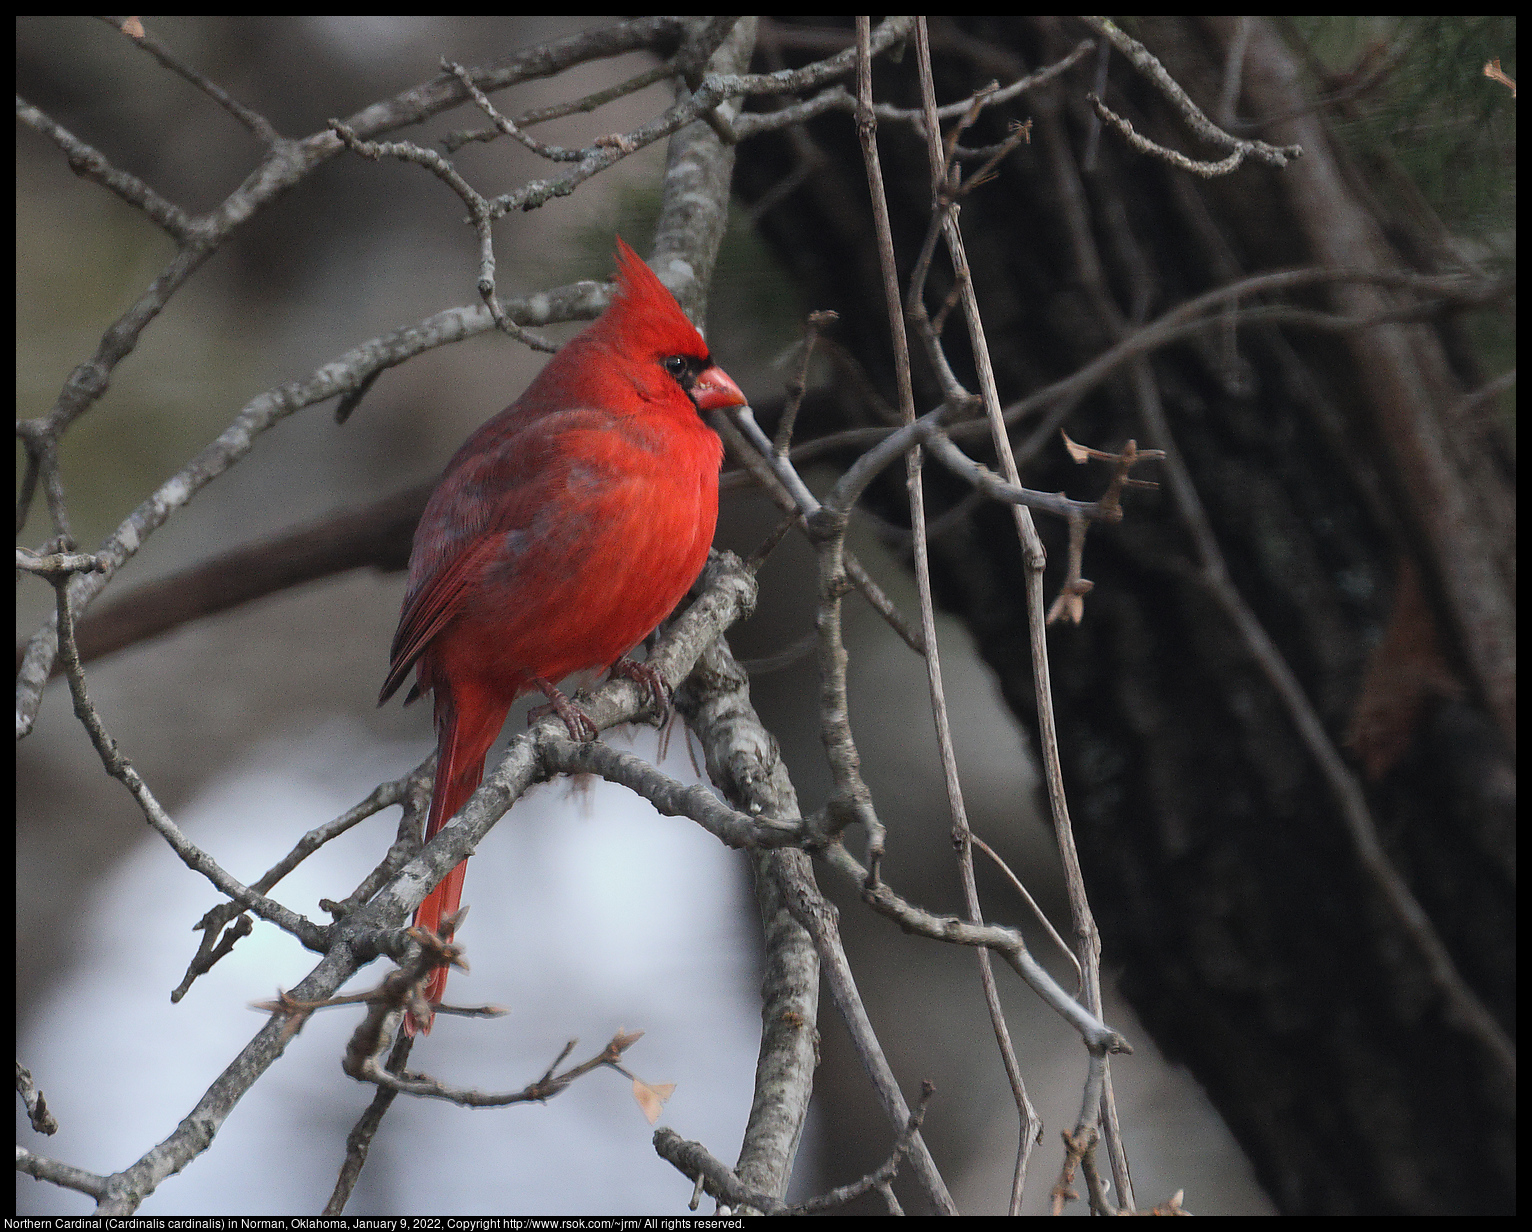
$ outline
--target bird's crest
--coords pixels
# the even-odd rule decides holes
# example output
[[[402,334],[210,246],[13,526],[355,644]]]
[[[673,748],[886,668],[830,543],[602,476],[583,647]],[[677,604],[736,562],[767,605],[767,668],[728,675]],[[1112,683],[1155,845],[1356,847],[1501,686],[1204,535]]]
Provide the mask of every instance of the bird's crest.
[[[706,342],[681,309],[673,295],[641,257],[620,236],[616,238],[618,266],[616,276],[616,291],[612,303],[598,323],[602,333],[622,338],[626,344],[642,353],[656,355],[686,355],[701,359],[709,355]]]

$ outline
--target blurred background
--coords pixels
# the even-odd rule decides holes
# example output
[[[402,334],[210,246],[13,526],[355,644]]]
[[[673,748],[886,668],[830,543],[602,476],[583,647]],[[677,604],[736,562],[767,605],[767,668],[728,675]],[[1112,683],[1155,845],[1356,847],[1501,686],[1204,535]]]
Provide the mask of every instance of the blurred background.
[[[624,1027],[648,1032],[627,1059],[644,1080],[678,1084],[661,1121],[732,1160],[747,1116],[758,1033],[758,923],[741,859],[610,785],[554,783],[523,800],[474,856],[465,894],[471,977],[454,976],[455,996],[511,1008],[495,1022],[444,1020],[411,1063],[447,1081],[508,1090],[536,1078],[573,1036],[583,1057]],[[123,1168],[167,1134],[260,1023],[246,1004],[298,981],[313,963],[291,940],[263,926],[173,1008],[167,1001],[196,945],[191,927],[216,897],[146,830],[131,797],[106,777],[57,680],[18,755],[18,1049],[63,1125],[50,1140],[18,1121],[18,1142],[96,1173]],[[477,247],[459,201],[421,168],[340,157],[236,234],[145,333],[104,397],[66,437],[62,465],[78,540],[88,550],[264,389],[299,377],[360,342],[451,306],[476,303]],[[426,707],[375,709],[404,578],[362,570],[248,605],[90,665],[90,690],[108,728],[187,834],[248,881],[306,831],[415,765],[432,747]],[[156,534],[114,582],[107,598],[211,556],[430,479],[472,429],[519,394],[544,357],[491,333],[387,371],[343,428],[322,404],[291,416]],[[387,1119],[347,1213],[684,1213],[692,1186],[653,1154],[648,1127],[619,1077],[599,1072],[545,1106],[476,1112],[403,1099]],[[295,138],[436,74],[442,56],[470,65],[597,22],[578,18],[159,18],[148,24],[178,54]],[[905,937],[830,888],[841,904],[852,963],[905,1092],[936,1082],[926,1137],[964,1213],[1003,1212],[1015,1150],[1015,1115],[989,1030],[972,954]],[[259,152],[245,129],[102,22],[61,16],[18,21],[19,93],[188,211],[208,209],[241,182]],[[18,417],[44,415],[63,381],[169,259],[172,244],[134,209],[72,174],[56,148],[24,129],[17,142]],[[313,1214],[330,1194],[348,1130],[371,1096],[338,1068],[351,1011],[318,1015],[231,1118],[211,1150],[147,1201],[143,1214]],[[936,911],[960,906],[922,665],[864,605],[848,604],[853,724],[891,843],[887,877]],[[1232,1137],[1187,1071],[1164,1061],[1125,1003],[1109,989],[1106,1016],[1136,1047],[1113,1071],[1141,1205],[1182,1190],[1196,1214],[1273,1213]],[[1035,815],[1036,778],[1027,742],[962,625],[942,618],[944,662],[970,816],[1061,927],[1068,920],[1051,834]],[[501,295],[607,276],[615,233],[647,254],[665,148],[659,143],[546,207],[496,224]],[[712,289],[707,333],[715,356],[756,402],[778,397],[808,309],[740,209],[726,238]],[[793,1194],[802,1197],[858,1176],[892,1141],[827,998],[821,1012],[825,1059]],[[999,978],[1028,1086],[1046,1125],[1029,1177],[1029,1210],[1043,1210],[1059,1164],[1058,1131],[1074,1123],[1086,1058],[1075,1036],[1002,970]],[[806,812],[827,795],[810,660],[756,681],[753,699],[780,743]],[[775,654],[812,629],[811,555],[790,537],[763,570],[761,608],[729,637],[740,658]],[[342,897],[391,842],[396,815],[388,809],[291,875],[276,896],[314,917],[319,897]],[[543,171],[527,150],[504,142],[464,147],[453,162],[482,193],[506,192]],[[652,61],[638,54],[522,85],[498,99],[511,109],[566,99],[635,73]],[[597,113],[549,123],[538,136],[571,144],[631,127],[669,102],[660,85]],[[726,499],[717,545],[750,553],[777,520],[764,499]],[[861,527],[853,546],[907,613],[916,607],[900,554]],[[18,1176],[21,1213],[88,1213],[91,1201]],[[48,585],[25,579],[18,588],[18,631],[26,637],[53,605]],[[478,118],[462,109],[400,135],[426,145]],[[1025,908],[998,891],[986,899],[992,918],[1029,928]],[[607,734],[655,756],[652,731]],[[693,774],[678,731],[665,765]],[[1066,966],[1034,935],[1034,950],[1062,981]],[[45,537],[37,512],[20,541]]]

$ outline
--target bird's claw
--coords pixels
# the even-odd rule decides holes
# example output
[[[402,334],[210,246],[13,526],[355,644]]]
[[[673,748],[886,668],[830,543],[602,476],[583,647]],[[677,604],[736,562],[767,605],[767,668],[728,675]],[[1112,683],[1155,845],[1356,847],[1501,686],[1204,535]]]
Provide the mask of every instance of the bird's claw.
[[[556,714],[564,723],[572,740],[578,743],[594,741],[599,735],[598,729],[590,717],[551,682],[543,678],[537,678],[534,682],[549,700],[546,705],[532,708],[528,715],[529,725],[551,712]]]
[[[662,726],[668,720],[671,708],[671,690],[661,674],[646,662],[636,662],[624,656],[613,663],[610,671],[611,675],[625,677],[648,689],[656,713],[657,725]]]

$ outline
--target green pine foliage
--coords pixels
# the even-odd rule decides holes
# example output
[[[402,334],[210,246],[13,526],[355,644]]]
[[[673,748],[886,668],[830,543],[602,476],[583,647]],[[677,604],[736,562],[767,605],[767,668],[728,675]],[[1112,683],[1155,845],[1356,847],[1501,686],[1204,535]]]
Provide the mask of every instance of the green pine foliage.
[[[1516,78],[1516,20],[1510,16],[1422,16],[1402,17],[1294,17],[1288,27],[1309,62],[1315,98],[1335,100],[1324,109],[1327,119],[1361,161],[1387,167],[1380,185],[1389,205],[1419,219],[1420,205],[1427,206],[1437,222],[1482,260],[1507,264],[1514,258],[1515,178],[1515,100],[1509,87],[1484,75],[1484,65],[1497,60],[1508,78]],[[1419,194],[1419,202],[1408,201],[1410,187]]]

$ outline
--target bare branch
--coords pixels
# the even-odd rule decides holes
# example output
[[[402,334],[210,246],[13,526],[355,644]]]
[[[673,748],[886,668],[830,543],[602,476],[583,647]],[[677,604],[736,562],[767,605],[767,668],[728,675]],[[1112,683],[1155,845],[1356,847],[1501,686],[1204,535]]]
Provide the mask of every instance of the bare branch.
[[[813,940],[790,911],[788,887],[813,876],[809,858],[799,850],[751,852],[755,892],[760,911],[764,946],[761,1006],[762,1033],[752,1105],[736,1169],[749,1188],[781,1197],[786,1192],[809,1105],[818,1055],[819,958]],[[694,674],[675,696],[675,705],[703,744],[707,777],[735,807],[750,814],[791,818],[800,815],[797,797],[775,740],[761,725],[751,703],[749,678],[741,671],[721,636],[705,651]]]
[[[713,1156],[702,1144],[686,1140],[669,1128],[658,1129],[652,1138],[656,1153],[697,1183],[690,1208],[696,1211],[701,1193],[705,1192],[730,1208],[770,1215],[808,1215],[833,1210],[869,1192],[886,1187],[897,1175],[902,1158],[909,1150],[922,1122],[934,1087],[926,1081],[922,1086],[922,1098],[895,1142],[889,1158],[877,1169],[858,1180],[799,1203],[787,1205],[750,1190],[735,1172]]]
[[[424,811],[424,802],[420,799],[434,765],[434,753],[402,779],[380,785],[364,800],[334,820],[307,832],[287,855],[258,879],[250,889],[265,894],[309,855],[361,821],[394,804],[406,804],[400,830],[410,829],[412,806],[417,814]],[[180,985],[171,994],[171,1003],[178,1003],[198,977],[210,971],[253,927],[240,904],[228,901],[209,910],[194,928],[204,935]],[[364,902],[419,847],[420,827],[417,819],[408,845],[395,843],[381,865],[351,897],[357,902]],[[332,910],[336,918],[342,918],[348,911],[321,899],[321,907]]]
[[[791,846],[813,851],[829,841],[831,834],[818,831],[809,819],[787,820],[750,815],[728,808],[704,785],[683,785],[640,757],[599,742],[576,742],[555,737],[544,742],[544,752],[550,773],[591,773],[629,788],[650,802],[661,815],[688,817],[730,847],[766,849]]]
[[[232,116],[266,146],[275,145],[281,137],[267,119],[235,99],[215,83],[183,63],[151,34],[144,29],[141,19],[106,16],[102,20],[115,27],[168,69],[184,79],[207,95]]]
[[[827,985],[886,1116],[895,1127],[904,1128],[912,1113],[869,1019],[838,932],[836,907],[826,900],[805,869],[790,866],[782,886],[788,910],[813,939]],[[957,1214],[957,1209],[927,1146],[917,1132],[911,1146],[912,1170],[926,1197],[939,1213]],[[867,902],[870,894],[888,894],[886,884],[869,891],[869,876],[837,842],[824,853],[834,867],[838,853],[843,859],[841,869],[855,868],[858,876],[857,888]]]
[[[324,1215],[341,1215],[367,1159],[371,1143],[397,1093],[386,1087],[380,1087],[367,1108],[347,1136],[345,1158],[334,1188],[324,1210]],[[411,1052],[415,1037],[400,1032],[384,1068],[391,1074],[400,1074]]]
[[[16,569],[56,582],[76,573],[104,571],[105,563],[95,555],[61,552],[39,555],[23,547],[16,547]]]
[[[590,112],[608,103],[645,88],[672,75],[676,71],[673,62],[667,61],[643,72],[616,86],[593,92],[579,99],[566,103],[555,104],[525,112],[509,122],[520,129],[579,112]],[[450,132],[442,141],[448,153],[453,153],[467,143],[492,141],[504,131],[497,128]]]
[[[16,1090],[21,1096],[33,1129],[38,1132],[47,1135],[55,1134],[59,1127],[56,1119],[48,1108],[43,1094],[35,1085],[31,1072],[21,1064],[19,1059],[16,1063]]]
[[[327,930],[263,895],[248,889],[222,869],[212,857],[190,842],[156,800],[145,782],[109,736],[87,695],[84,675],[75,650],[68,582],[56,582],[58,624],[62,657],[74,704],[74,712],[85,727],[108,774],[122,782],[134,796],[151,827],[160,834],[188,867],[206,877],[215,887],[245,907],[297,937],[308,948],[322,952],[329,940]]]
[[[345,1073],[360,1081],[372,1083],[384,1091],[446,1101],[470,1108],[502,1107],[531,1102],[543,1103],[563,1092],[575,1081],[598,1068],[622,1069],[618,1064],[624,1052],[642,1036],[643,1032],[618,1032],[599,1054],[562,1072],[554,1072],[576,1043],[573,1039],[552,1067],[539,1079],[514,1092],[489,1093],[441,1082],[425,1074],[405,1071],[395,1074],[377,1060],[397,1029],[403,1009],[375,998],[367,1021],[359,1028],[344,1062]],[[356,1046],[356,1039],[363,1036],[376,1041],[378,1052],[361,1052]]]
[[[111,1178],[103,1177],[53,1159],[37,1155],[18,1144],[16,1148],[16,1169],[37,1179],[49,1181],[61,1187],[75,1190],[89,1195],[99,1200],[105,1198],[110,1190]]]
[[[1163,159],[1178,167],[1206,177],[1225,174],[1237,168],[1248,155],[1277,167],[1285,167],[1289,160],[1302,156],[1303,150],[1299,145],[1277,147],[1264,142],[1234,137],[1212,123],[1151,53],[1108,18],[1086,15],[1082,20],[1126,56],[1133,65],[1154,84],[1176,109],[1194,133],[1210,143],[1233,151],[1228,157],[1215,163],[1195,161],[1141,137],[1127,121],[1114,113],[1094,94],[1088,96],[1100,117],[1115,127],[1135,148]]]
[[[18,119],[53,142],[62,150],[75,174],[100,184],[128,203],[142,210],[148,218],[181,243],[188,242],[195,233],[195,223],[178,206],[162,197],[136,177],[115,167],[99,152],[18,96],[16,106]]]

